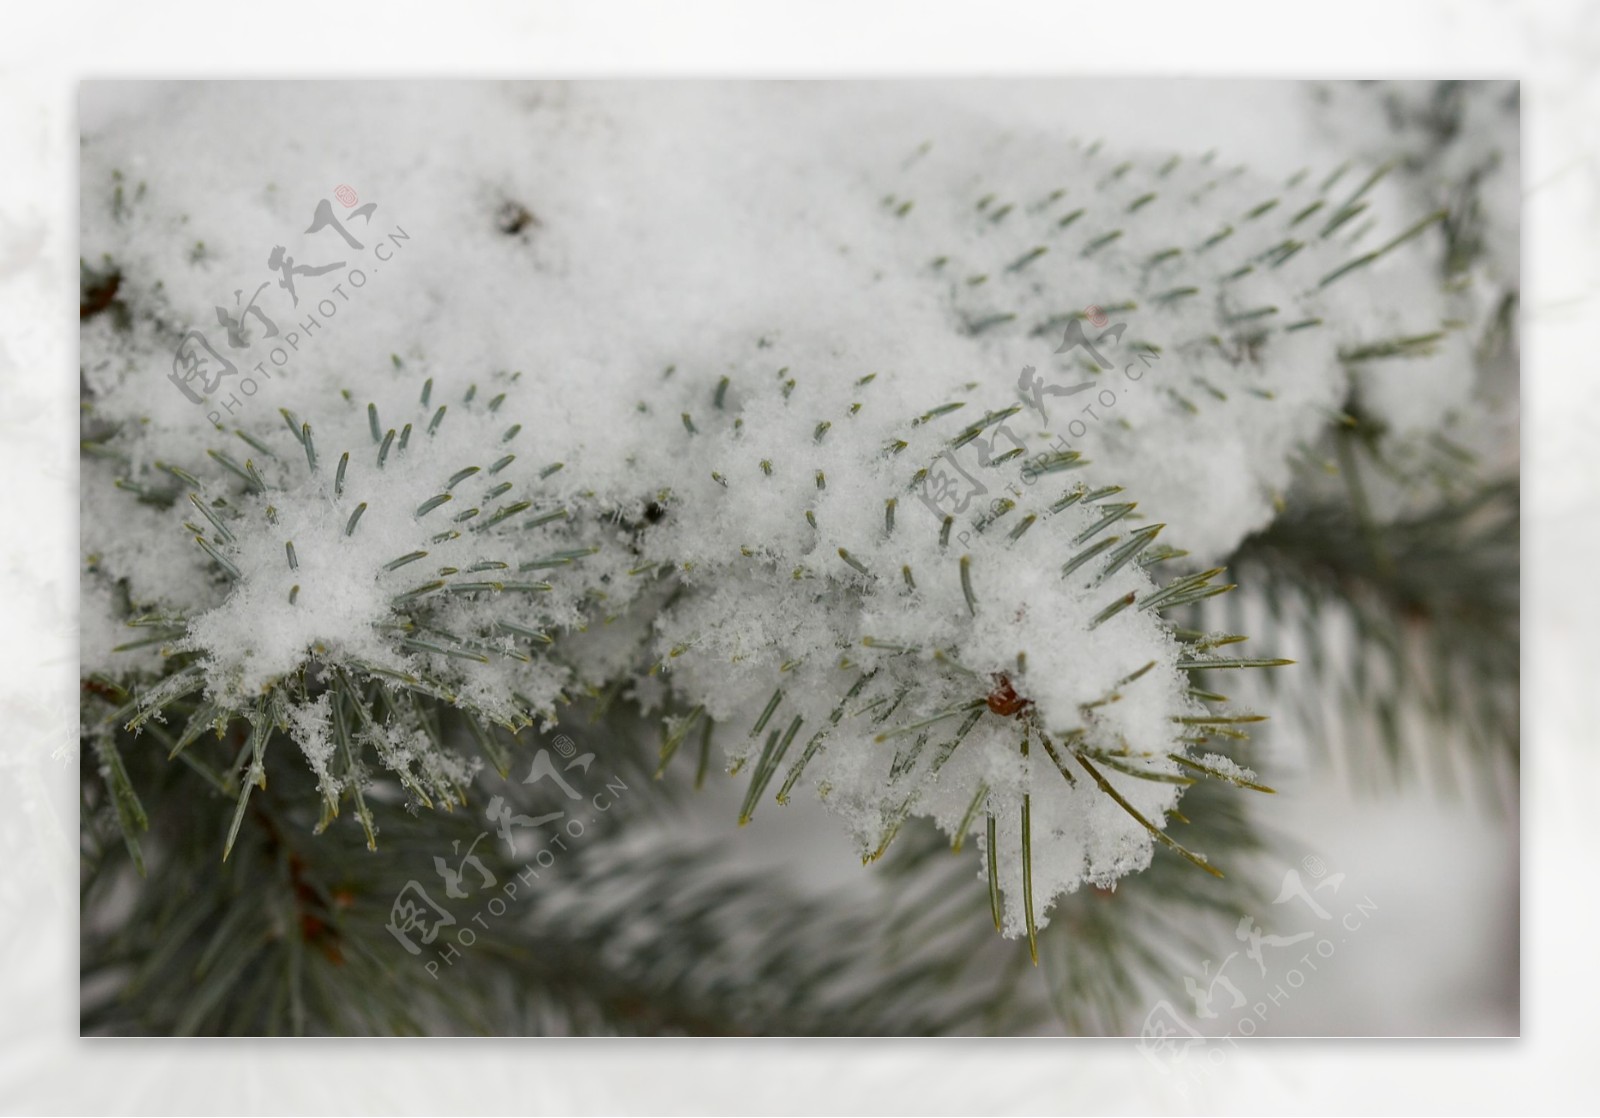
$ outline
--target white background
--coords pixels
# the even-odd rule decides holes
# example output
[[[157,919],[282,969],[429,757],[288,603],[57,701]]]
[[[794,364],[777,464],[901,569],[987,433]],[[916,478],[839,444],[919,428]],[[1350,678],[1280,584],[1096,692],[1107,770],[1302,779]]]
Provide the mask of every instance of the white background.
[[[1464,1113],[1593,1112],[1600,1103],[1589,1047],[1599,995],[1591,944],[1590,805],[1600,784],[1595,606],[1587,558],[1600,548],[1600,480],[1589,428],[1600,407],[1594,348],[1600,257],[1600,10],[1579,3],[1099,4],[617,4],[131,4],[12,5],[0,21],[0,421],[7,591],[0,754],[0,1108],[9,1113],[990,1112]],[[883,76],[932,75],[1330,77],[1515,77],[1524,80],[1525,298],[1525,722],[1522,956],[1499,963],[1523,971],[1523,1041],[1277,1042],[1233,1050],[1200,1097],[1183,1098],[1128,1042],[602,1041],[78,1041],[77,1028],[74,705],[77,547],[73,285],[76,232],[77,81],[87,77],[691,75]]]

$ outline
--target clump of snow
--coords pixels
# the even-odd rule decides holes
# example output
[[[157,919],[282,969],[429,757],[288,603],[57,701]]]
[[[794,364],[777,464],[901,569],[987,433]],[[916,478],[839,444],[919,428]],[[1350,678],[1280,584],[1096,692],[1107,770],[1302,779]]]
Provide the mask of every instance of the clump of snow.
[[[337,746],[334,737],[331,693],[325,692],[319,696],[294,705],[289,714],[292,735],[317,779],[319,792],[328,800],[336,800],[343,784],[334,771]]]
[[[582,619],[585,582],[557,577],[564,569],[580,570],[593,551],[566,528],[577,486],[541,446],[537,431],[509,419],[504,406],[521,395],[510,381],[456,397],[436,396],[431,384],[410,400],[388,391],[367,407],[348,400],[306,419],[290,412],[273,431],[222,444],[197,500],[206,510],[179,501],[178,513],[234,571],[227,600],[192,620],[187,647],[204,652],[214,697],[242,705],[291,674],[311,655],[407,673],[431,664],[430,674],[471,690],[473,663],[519,660],[511,635],[575,625]],[[475,704],[501,720],[511,718],[510,689],[538,694],[544,708],[561,686],[552,666],[520,652],[521,670],[502,666],[493,686],[478,685]],[[237,469],[261,480],[254,488]]]
[[[1397,334],[1437,332],[1449,312],[1440,279],[1427,273],[1440,235],[1431,225],[1370,261],[1362,259],[1426,221],[1429,212],[1389,206],[1383,223],[1370,220],[1375,178],[1355,168],[1307,169],[1275,182],[1201,152],[1122,152],[1108,146],[969,128],[912,153],[903,166],[881,175],[883,221],[900,231],[901,266],[940,294],[951,331],[969,337],[984,382],[1028,404],[1028,419],[1095,459],[1090,475],[1121,483],[1136,479],[1143,503],[1169,523],[1199,561],[1216,561],[1273,518],[1292,477],[1291,459],[1326,427],[1351,390],[1341,353]],[[1451,392],[1466,379],[1457,375],[1429,378]]]
[[[786,784],[816,788],[871,858],[911,814],[930,816],[955,836],[995,815],[1010,932],[1022,930],[1020,821],[1024,796],[1031,810],[1035,910],[1085,881],[1104,884],[1149,861],[1152,838],[1140,823],[1102,793],[1073,753],[1110,754],[1137,772],[1172,773],[1168,752],[1183,749],[1176,717],[1194,712],[1176,641],[1157,613],[1132,606],[1097,621],[1110,606],[1154,592],[1152,577],[1135,559],[1106,572],[1115,550],[1084,554],[1103,540],[1130,546],[1151,525],[1116,492],[1091,492],[1073,468],[1030,472],[1020,457],[988,471],[1008,507],[945,525],[918,502],[918,471],[970,427],[985,432],[1004,420],[957,397],[930,397],[927,385],[890,367],[869,379],[849,357],[823,366],[807,345],[782,343],[743,364],[724,387],[703,380],[680,393],[632,455],[643,476],[663,482],[665,515],[642,539],[644,559],[672,568],[687,591],[661,615],[653,652],[675,694],[717,722],[731,762],[768,783],[763,800]],[[1178,800],[1177,784],[1113,774],[1121,793],[1156,826]],[[986,701],[1004,679],[1027,704],[1025,716],[995,714]],[[1054,764],[1041,735],[1051,736],[1067,774]],[[924,422],[921,416],[949,402],[962,406]]]
[[[1313,85],[1314,119],[1326,140],[1385,176],[1381,189],[1392,213],[1402,209],[1448,211],[1441,247],[1425,255],[1413,254],[1368,278],[1379,326],[1351,349],[1368,350],[1379,339],[1437,339],[1395,354],[1367,357],[1354,365],[1356,400],[1382,427],[1382,440],[1374,447],[1383,467],[1367,470],[1368,501],[1374,520],[1384,522],[1436,506],[1441,498],[1463,496],[1516,462],[1519,436],[1519,369],[1516,309],[1520,296],[1520,173],[1518,84],[1510,81],[1380,81]],[[1443,318],[1425,311],[1414,292],[1435,285],[1442,276],[1446,294]]]

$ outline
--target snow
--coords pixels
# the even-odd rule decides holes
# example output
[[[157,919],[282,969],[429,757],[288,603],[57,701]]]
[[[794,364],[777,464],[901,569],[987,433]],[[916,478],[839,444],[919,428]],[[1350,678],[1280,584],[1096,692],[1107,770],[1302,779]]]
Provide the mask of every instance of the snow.
[[[1374,188],[1372,212],[1324,233],[1323,220],[1364,193],[1364,170],[1255,173],[1220,156],[1093,142],[1058,124],[1007,122],[999,108],[958,110],[918,87],[794,85],[239,85],[165,86],[144,114],[92,134],[84,150],[83,258],[119,269],[132,330],[93,320],[82,339],[89,415],[136,480],[179,496],[167,511],[110,488],[111,465],[86,466],[85,541],[98,580],[125,581],[134,607],[181,613],[213,702],[241,710],[315,663],[416,675],[489,720],[557,720],[568,695],[624,677],[647,710],[705,709],[732,764],[746,774],[794,727],[769,797],[824,729],[796,788],[814,788],[870,859],[910,811],[955,832],[994,813],[1009,934],[1021,932],[1022,804],[1031,812],[1033,905],[1042,924],[1055,897],[1147,866],[1153,839],[1067,755],[1080,748],[1148,776],[1173,775],[1185,717],[1196,714],[1173,631],[1156,610],[1107,607],[1154,591],[1158,574],[1132,561],[1100,579],[1113,551],[1061,573],[1088,546],[1154,525],[1195,564],[1219,560],[1276,514],[1300,447],[1322,433],[1357,383],[1423,435],[1463,409],[1461,331],[1398,380],[1340,359],[1351,347],[1436,329],[1460,308],[1435,278],[1437,227],[1337,280],[1335,274],[1427,215],[1412,199]],[[240,370],[197,405],[168,379],[181,338],[193,326]],[[1010,503],[954,511],[948,539],[924,479],[955,461]],[[462,764],[395,726],[373,742],[392,771],[459,780]],[[325,698],[291,710],[294,733],[326,793],[337,791]],[[989,695],[1003,677],[1030,703],[1025,719],[988,710],[952,752],[964,711],[919,731],[883,737]],[[1101,769],[1131,808],[1161,827],[1182,786]],[[126,677],[152,664],[112,652],[105,637],[85,642],[84,670]],[[275,246],[329,275],[296,275],[297,304],[266,264]],[[1088,395],[1026,397],[1018,383],[1025,366],[1052,388],[1084,380]],[[956,436],[971,424],[996,458],[1014,443],[1025,453],[985,466]],[[1070,321],[1114,359],[1058,351]],[[1074,469],[1038,474],[1041,455],[1081,453]],[[1047,733],[1075,777],[1069,783],[1041,747]],[[235,350],[218,311],[252,333]],[[178,485],[156,462],[179,466],[199,483]]]

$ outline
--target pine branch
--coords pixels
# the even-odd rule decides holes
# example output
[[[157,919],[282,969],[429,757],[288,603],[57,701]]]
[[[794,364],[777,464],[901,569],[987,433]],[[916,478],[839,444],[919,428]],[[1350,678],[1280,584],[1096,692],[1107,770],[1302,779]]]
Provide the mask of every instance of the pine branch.
[[[1475,495],[1387,525],[1363,524],[1357,511],[1344,502],[1291,510],[1243,548],[1236,561],[1275,623],[1304,630],[1308,674],[1319,681],[1318,696],[1333,688],[1345,713],[1358,715],[1358,727],[1336,735],[1314,694],[1299,713],[1320,731],[1311,738],[1324,752],[1341,751],[1358,773],[1369,756],[1396,775],[1417,762],[1448,778],[1462,762],[1492,783],[1519,757],[1519,506],[1517,482],[1509,480],[1483,485]],[[1349,619],[1357,645],[1348,651],[1330,649],[1322,635],[1339,614]],[[1405,728],[1405,710],[1421,711],[1434,729],[1413,736]],[[1466,757],[1453,757],[1440,751],[1456,741],[1471,749]]]
[[[1448,293],[1420,282],[1421,325],[1366,337],[1367,277],[1414,275],[1443,239],[1451,275],[1479,253],[1476,196],[1426,206],[1379,234],[1369,196],[1390,168],[1264,183],[1206,157],[1123,160],[1081,143],[1033,151],[1009,141],[903,160],[881,218],[907,235],[869,268],[913,273],[942,296],[924,324],[965,361],[1064,330],[1058,372],[1095,378],[1065,389],[1006,375],[1005,391],[839,367],[827,323],[777,318],[749,352],[681,355],[686,370],[714,359],[716,382],[667,369],[619,430],[568,446],[541,424],[552,385],[501,372],[479,384],[410,385],[401,358],[314,406],[217,426],[195,445],[85,395],[85,487],[119,520],[166,527],[128,555],[88,555],[90,582],[133,631],[85,681],[85,968],[89,986],[122,984],[120,999],[86,1003],[85,1027],[105,1032],[926,1032],[1017,1027],[1033,1004],[1019,983],[1021,946],[993,942],[981,917],[939,936],[916,914],[880,958],[871,915],[839,910],[612,815],[517,919],[484,931],[470,972],[419,993],[395,981],[395,898],[446,849],[476,849],[481,771],[550,763],[532,735],[588,696],[614,729],[639,711],[664,714],[659,752],[619,746],[611,760],[630,782],[703,785],[716,747],[745,786],[741,825],[807,785],[848,824],[864,857],[924,865],[931,818],[958,847],[977,834],[979,874],[962,893],[1043,963],[1069,1026],[1108,1029],[1193,912],[1240,902],[1229,858],[1254,848],[1235,801],[1267,788],[1239,763],[1250,713],[1210,689],[1216,673],[1282,666],[1280,657],[1218,653],[1241,636],[1173,628],[1168,619],[1233,590],[1222,567],[1158,577],[1158,565],[1185,555],[1141,519],[1139,481],[1155,486],[1202,553],[1225,554],[1283,478],[1284,448],[1322,422],[1324,393],[1296,378],[1326,368],[1341,386],[1375,363],[1426,357],[1462,336],[1442,319]],[[1343,440],[1348,522],[1277,527],[1234,565],[1372,613],[1404,609],[1393,673],[1411,664],[1410,630],[1424,627],[1482,678],[1504,684],[1504,650],[1455,653],[1455,640],[1507,637],[1502,570],[1430,579],[1446,524],[1383,525],[1358,484],[1357,447]],[[1031,454],[1007,425],[1052,395],[1090,390],[1121,408],[1091,482],[1060,489],[1057,474],[1090,465],[1072,448]],[[172,333],[158,292],[108,257],[80,272],[85,335]],[[1176,355],[1160,387],[1118,406],[1099,346],[1122,343],[1122,322],[1090,342],[1082,324],[1137,310],[1136,369]],[[913,505],[965,447],[1006,496],[927,519]],[[111,220],[148,232],[166,204],[112,173]],[[1092,893],[1130,870],[1129,850],[1151,852],[1155,866],[1109,904]],[[199,573],[183,602],[144,569],[151,557]],[[1066,303],[1046,278],[1065,264],[1099,306]],[[504,236],[541,224],[517,202],[493,221]],[[1367,560],[1314,543],[1329,528],[1358,537]],[[492,841],[480,864],[500,881],[518,865]],[[1186,789],[1196,815],[1233,796],[1215,820],[1192,824],[1175,808]],[[1441,709],[1460,682],[1453,660],[1433,674]],[[1252,500],[1214,509],[1194,497],[1248,490]],[[134,871],[133,919],[112,919]],[[538,807],[515,784],[506,800],[532,818]],[[1226,454],[1191,451],[1245,431]],[[997,180],[971,196],[975,161]]]
[[[336,826],[315,837],[308,774],[289,768],[253,799],[232,859],[218,872],[215,845],[233,813],[232,797],[144,750],[136,774],[154,807],[147,880],[129,893],[130,860],[118,842],[110,806],[92,795],[85,809],[83,960],[85,1032],[98,1034],[259,1035],[516,1035],[531,1034],[854,1035],[1007,1031],[1026,1024],[1004,993],[950,953],[885,954],[876,906],[851,907],[833,895],[805,897],[776,876],[732,868],[720,843],[676,835],[652,804],[661,787],[630,783],[648,768],[646,750],[630,747],[609,752],[607,762],[623,764],[634,800],[603,814],[548,867],[481,843],[475,850],[499,885],[538,865],[540,880],[524,882],[510,917],[460,925],[476,935],[434,978],[421,957],[408,956],[388,930],[395,898],[441,856],[466,847],[484,828],[480,810],[411,813],[399,807],[399,785],[373,790],[374,812],[384,842],[375,856],[355,826]],[[542,804],[524,795],[509,804],[514,812],[538,812]]]

